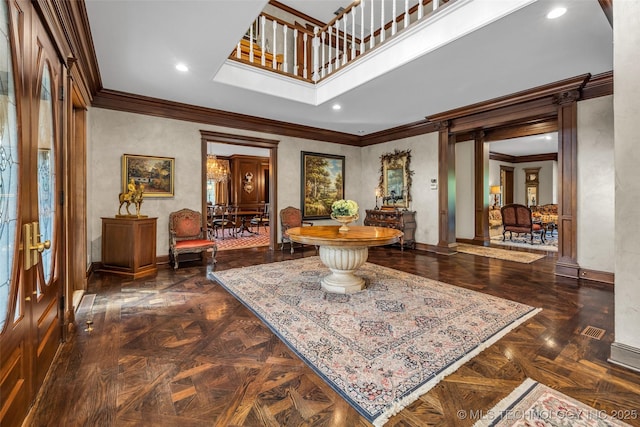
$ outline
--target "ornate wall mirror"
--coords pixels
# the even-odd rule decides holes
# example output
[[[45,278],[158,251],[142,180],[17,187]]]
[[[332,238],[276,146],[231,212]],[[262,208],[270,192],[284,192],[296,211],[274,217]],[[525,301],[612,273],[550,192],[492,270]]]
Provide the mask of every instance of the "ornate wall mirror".
[[[381,164],[379,184],[383,200],[382,207],[386,207],[403,208],[407,209],[411,200],[410,190],[413,172],[410,169],[410,150],[401,151],[396,149],[393,153],[387,153],[380,156]]]

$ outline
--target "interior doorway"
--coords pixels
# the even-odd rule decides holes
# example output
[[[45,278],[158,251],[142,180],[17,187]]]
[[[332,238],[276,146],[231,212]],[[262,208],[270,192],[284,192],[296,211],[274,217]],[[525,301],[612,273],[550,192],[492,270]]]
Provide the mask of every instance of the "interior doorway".
[[[277,209],[277,148],[279,141],[275,140],[207,131],[201,130],[202,161],[202,208],[203,218],[206,218],[207,208],[207,185],[206,168],[207,154],[212,143],[219,147],[226,145],[231,147],[233,151],[244,151],[254,153],[264,153],[268,159],[268,167],[260,171],[261,177],[264,177],[263,184],[265,187],[265,200],[269,200],[267,216],[270,225],[268,242],[270,251],[276,247],[277,225],[275,221]],[[256,174],[252,174],[252,183]]]

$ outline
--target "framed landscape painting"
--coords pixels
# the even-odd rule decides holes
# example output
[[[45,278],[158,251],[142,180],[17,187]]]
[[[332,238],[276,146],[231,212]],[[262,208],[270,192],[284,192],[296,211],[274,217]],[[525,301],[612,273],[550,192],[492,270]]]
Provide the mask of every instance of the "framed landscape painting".
[[[317,153],[307,152],[302,152],[301,163],[301,202],[303,219],[330,219],[331,209],[333,202],[344,198],[344,182],[345,160],[344,156]]]
[[[139,155],[124,154],[122,158],[122,182],[123,192],[127,192],[127,184],[133,179],[137,187],[141,184],[145,185],[144,192],[144,198],[161,197],[174,197],[174,167],[175,159],[170,157],[159,157]]]

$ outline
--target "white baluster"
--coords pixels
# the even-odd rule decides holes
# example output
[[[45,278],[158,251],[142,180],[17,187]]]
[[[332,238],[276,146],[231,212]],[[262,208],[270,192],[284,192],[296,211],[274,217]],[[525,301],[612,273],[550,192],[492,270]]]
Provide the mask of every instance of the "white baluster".
[[[320,40],[318,36],[319,28],[314,26],[313,50],[313,76],[312,78],[314,82],[318,81],[320,77],[320,71],[323,65],[319,63],[320,53],[319,51],[320,47]],[[324,41],[324,33],[322,33],[322,41]],[[324,51],[322,55],[324,61]]]
[[[364,36],[364,25],[365,7],[366,1],[363,0],[360,5],[361,15],[360,14],[361,19],[361,23],[360,40],[361,40],[360,45],[360,54],[362,55],[365,51],[366,45],[365,47]]]
[[[340,64],[339,55],[339,21],[336,21],[335,24],[335,70],[339,69]]]
[[[333,29],[330,25],[328,28],[329,45],[328,48],[328,69],[327,73],[329,74],[331,73],[333,69],[332,58],[332,29]]]
[[[351,60],[355,59],[356,53],[356,41],[355,36],[356,32],[355,28],[356,12],[356,7],[354,7],[351,12],[352,20],[352,29],[351,38],[352,42],[351,47]]]
[[[297,45],[298,29],[294,27],[293,36],[293,63],[294,65],[293,70],[293,74],[297,76],[299,67],[298,63],[297,50]]]
[[[252,64],[254,60],[254,52],[253,33],[253,24],[252,24],[249,30],[249,43],[250,47],[249,48],[249,60]]]
[[[326,73],[325,58],[326,47],[325,43],[326,31],[323,31],[321,35],[321,57],[322,61],[320,66],[321,72],[321,77],[325,77]]]
[[[303,78],[307,79],[308,73],[308,46],[307,48],[308,42],[308,35],[305,31],[305,33],[303,33]]]
[[[343,22],[343,40],[342,61],[342,66],[346,65],[348,57],[348,53],[347,34],[347,25],[348,17],[345,15],[342,20]]]
[[[374,29],[375,31],[374,24],[374,0],[371,0],[371,11],[370,16],[371,14],[370,23],[370,28],[371,26],[370,33],[370,41],[369,45],[372,50],[375,44],[374,39]]]
[[[264,66],[266,65],[266,48],[265,44],[266,30],[265,32],[266,26],[266,18],[263,14],[260,19],[260,23],[261,45],[262,50],[261,61],[261,65]]]
[[[439,6],[439,0],[432,0],[432,3],[433,9],[431,10],[435,11]]]
[[[283,56],[284,54],[283,61],[283,66],[282,71],[288,72],[289,68],[288,65],[287,38],[287,33],[288,29],[287,25],[283,25]]]
[[[420,20],[423,16],[424,10],[423,0],[419,0],[418,5],[418,18],[416,19]]]
[[[385,30],[384,11],[384,1],[386,0],[381,0],[381,17],[380,34],[380,38],[379,42],[382,43],[385,39]]]
[[[276,35],[277,27],[277,23],[274,19],[274,21],[272,21],[273,35],[272,42],[273,40],[273,44],[272,51],[273,49],[272,56],[272,69],[276,69],[277,67],[276,57],[277,51],[277,45],[276,40],[277,42]]]
[[[404,24],[404,28],[406,28],[409,24],[410,19],[409,14],[409,1],[407,0],[405,0],[405,7]]]
[[[397,17],[396,0],[392,0],[392,27],[391,34],[392,36],[396,34],[397,30],[397,26],[396,19]]]

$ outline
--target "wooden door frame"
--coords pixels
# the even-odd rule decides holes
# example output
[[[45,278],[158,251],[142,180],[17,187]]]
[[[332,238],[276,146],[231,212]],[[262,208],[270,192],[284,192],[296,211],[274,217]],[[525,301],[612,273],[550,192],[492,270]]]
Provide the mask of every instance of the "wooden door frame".
[[[202,197],[203,226],[206,227],[206,214],[207,210],[206,189],[206,166],[207,144],[209,142],[253,147],[260,148],[265,148],[269,150],[269,195],[270,205],[269,220],[270,226],[269,249],[273,251],[276,246],[277,227],[275,221],[277,209],[277,150],[279,141],[270,139],[237,135],[225,133],[201,130],[201,147],[202,169],[202,177],[201,181]]]
[[[455,194],[451,194],[451,185],[442,185],[448,182],[455,183],[455,155],[451,146],[457,140],[464,141],[472,139],[477,132],[485,131],[485,140],[498,137],[504,129],[517,124],[543,127],[551,121],[556,120],[558,131],[558,209],[559,215],[558,224],[559,236],[558,257],[556,263],[556,275],[579,278],[579,266],[577,262],[577,105],[578,99],[586,99],[590,92],[584,89],[591,76],[587,74],[579,76],[511,95],[443,113],[435,116],[427,117],[429,121],[439,126],[439,178],[441,184],[439,190],[440,233],[437,251],[443,253],[455,253]],[[488,210],[488,187],[482,187],[482,182],[476,182],[475,190],[476,194],[481,193],[483,197],[476,197],[484,206],[476,206],[476,215],[483,214]],[[598,80],[592,96],[600,96],[603,83]],[[493,135],[489,135],[488,130],[496,130]],[[476,165],[485,163],[477,159]],[[475,155],[484,156],[483,152]]]

